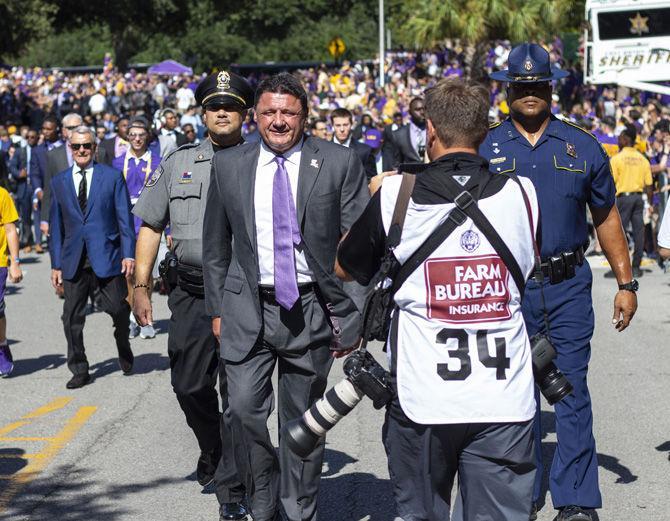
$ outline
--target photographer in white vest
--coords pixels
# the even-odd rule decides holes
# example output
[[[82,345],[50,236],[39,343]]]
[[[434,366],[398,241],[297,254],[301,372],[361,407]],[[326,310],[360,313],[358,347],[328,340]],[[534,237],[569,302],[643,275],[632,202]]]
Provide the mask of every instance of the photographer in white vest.
[[[520,306],[525,282],[533,271],[535,257],[534,242],[538,212],[535,190],[528,179],[489,173],[488,163],[476,153],[488,130],[488,99],[486,89],[454,78],[442,81],[425,93],[428,163],[417,173],[398,246],[392,252],[401,266],[418,251],[430,251],[394,294],[395,307],[387,346],[390,358],[391,380],[396,396],[387,409],[383,434],[398,515],[404,521],[449,520],[452,489],[457,471],[464,520],[525,521],[529,518],[535,472],[532,428],[535,406],[531,348]],[[379,269],[403,176],[388,176],[339,246],[336,268],[338,276],[367,285]],[[372,189],[381,183],[373,179]]]

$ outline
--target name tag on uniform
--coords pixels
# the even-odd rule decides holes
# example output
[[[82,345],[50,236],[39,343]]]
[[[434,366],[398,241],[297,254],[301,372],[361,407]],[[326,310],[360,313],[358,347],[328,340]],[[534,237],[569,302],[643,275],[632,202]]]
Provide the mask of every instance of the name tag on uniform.
[[[492,164],[498,164],[504,162],[506,159],[505,155],[504,157],[492,158],[489,163]]]
[[[180,184],[185,183],[191,183],[192,181],[192,173],[193,172],[189,171],[187,172],[183,172],[180,177],[179,182]]]

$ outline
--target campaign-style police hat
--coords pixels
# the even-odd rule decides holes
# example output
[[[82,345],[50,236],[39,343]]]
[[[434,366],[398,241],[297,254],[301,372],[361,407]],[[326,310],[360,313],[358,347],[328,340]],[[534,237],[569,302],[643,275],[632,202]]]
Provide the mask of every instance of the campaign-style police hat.
[[[195,93],[195,97],[197,104],[204,107],[210,102],[215,101],[219,102],[226,101],[233,101],[245,109],[253,107],[254,92],[251,86],[245,78],[234,73],[225,71],[221,71],[216,74],[212,74],[206,77],[197,87]]]
[[[513,48],[509,54],[508,61],[508,69],[494,72],[489,75],[491,79],[508,82],[522,82],[526,83],[537,82],[542,82],[560,79],[569,75],[569,73],[551,65],[549,53],[544,48],[537,44],[531,43],[524,43]]]

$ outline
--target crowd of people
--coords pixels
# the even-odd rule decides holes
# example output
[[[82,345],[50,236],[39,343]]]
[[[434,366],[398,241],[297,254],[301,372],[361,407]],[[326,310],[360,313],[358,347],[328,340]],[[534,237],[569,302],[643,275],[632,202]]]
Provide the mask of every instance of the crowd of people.
[[[476,60],[455,42],[431,51],[388,53],[385,86],[377,85],[372,63],[359,62],[245,79],[227,70],[204,76],[166,78],[136,73],[75,74],[17,68],[0,75],[0,177],[13,195],[19,215],[0,197],[0,215],[10,249],[9,276],[20,281],[19,251],[43,253],[47,239],[55,291],[64,297],[63,319],[71,377],[66,388],[75,390],[91,383],[82,337],[88,299],[112,317],[121,370],[131,375],[134,358],[128,338],[154,336],[151,296],[160,270],[172,314],[168,343],[173,389],[201,450],[196,475],[201,486],[216,482],[220,519],[314,520],[324,445],[317,435],[313,448],[300,458],[282,437],[278,453],[271,444],[266,422],[273,404],[272,372],[279,363],[279,418],[283,425],[309,409],[301,436],[324,434],[333,418],[347,413],[342,395],[321,403],[331,362],[356,348],[365,290],[382,265],[403,196],[407,221],[392,255],[411,266],[418,250],[425,256],[400,288],[391,340],[391,401],[384,437],[399,515],[406,521],[448,517],[457,458],[466,519],[535,519],[540,498],[539,393],[534,399],[531,353],[538,335],[550,335],[573,394],[541,389],[556,405],[558,448],[549,476],[558,521],[588,521],[601,503],[586,377],[593,323],[587,254],[603,251],[618,282],[613,327],[622,332],[634,315],[643,255],[659,258],[656,237],[665,206],[670,146],[670,112],[664,96],[582,85],[578,68],[565,64],[559,39],[543,45],[495,42],[481,63],[488,79],[485,87],[464,82]],[[437,481],[428,484],[423,429],[429,425]],[[12,373],[11,351],[0,336],[0,375]],[[419,338],[433,350],[421,360],[409,346]],[[437,222],[442,242],[424,252]],[[622,225],[632,228],[633,266]],[[458,399],[434,401],[450,384]],[[394,174],[410,163],[417,181]],[[474,431],[458,430],[461,424],[476,424]],[[341,286],[336,277],[359,284]]]

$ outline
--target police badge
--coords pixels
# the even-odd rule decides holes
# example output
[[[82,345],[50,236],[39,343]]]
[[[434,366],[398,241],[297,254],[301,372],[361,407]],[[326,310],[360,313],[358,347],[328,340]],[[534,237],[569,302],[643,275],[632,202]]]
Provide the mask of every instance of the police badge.
[[[528,59],[524,62],[524,66],[525,70],[529,72],[533,69],[533,65],[532,61]]]
[[[222,71],[218,73],[217,78],[217,89],[222,90],[229,90],[230,88],[230,76],[226,71]]]
[[[577,158],[577,154],[576,149],[574,144],[570,143],[566,143],[566,153],[570,156],[574,158]]]
[[[472,230],[466,230],[461,236],[460,240],[460,244],[462,249],[469,253],[473,252],[479,247],[480,243],[480,239],[478,233]]]

